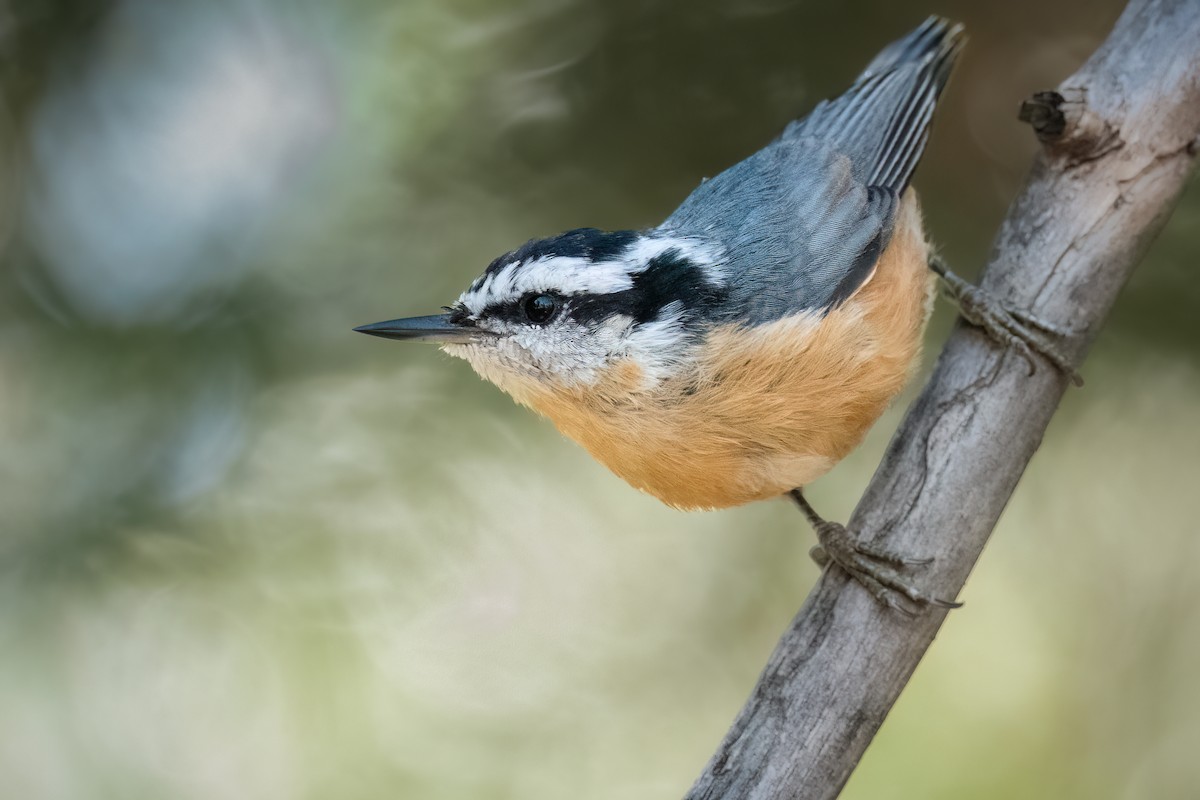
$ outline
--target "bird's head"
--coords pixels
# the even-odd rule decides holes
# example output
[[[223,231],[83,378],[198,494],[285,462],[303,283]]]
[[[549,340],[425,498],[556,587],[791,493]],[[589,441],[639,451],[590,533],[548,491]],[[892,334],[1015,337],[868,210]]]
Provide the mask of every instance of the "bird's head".
[[[479,374],[525,403],[536,390],[588,389],[615,367],[633,364],[642,383],[651,384],[675,373],[695,340],[701,322],[711,318],[725,296],[721,249],[696,239],[675,237],[656,231],[645,232],[580,229],[527,244],[494,260],[444,314],[395,320],[363,326],[356,331],[387,338],[437,342],[448,354],[468,360]]]

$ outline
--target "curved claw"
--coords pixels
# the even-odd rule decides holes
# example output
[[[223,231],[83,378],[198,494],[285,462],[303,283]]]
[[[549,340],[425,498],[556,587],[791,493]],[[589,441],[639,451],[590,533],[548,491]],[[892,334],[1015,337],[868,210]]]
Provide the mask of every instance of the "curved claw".
[[[865,543],[857,543],[856,548],[858,553],[868,558],[880,561],[900,567],[910,567],[927,566],[933,563],[935,559],[931,557],[916,557],[908,556],[893,549]]]
[[[909,617],[914,617],[927,606],[949,609],[961,607],[961,603],[941,599],[923,592],[887,565],[899,568],[930,565],[934,559],[929,557],[915,558],[882,546],[866,543],[857,543],[842,524],[825,521],[808,502],[799,488],[788,493],[815,529],[819,544],[809,550],[809,555],[823,570],[834,564],[847,572],[853,579],[869,591],[876,601]],[[901,597],[909,602],[900,602]]]
[[[1029,327],[1038,329],[1044,332],[1062,337],[1068,337],[1076,335],[1080,332],[1059,324],[1050,322],[1023,309],[1005,303],[1005,309],[1009,315]]]
[[[997,300],[980,288],[964,280],[948,269],[937,256],[930,259],[930,268],[940,276],[945,295],[957,306],[964,320],[980,328],[991,338],[1002,345],[1015,349],[1029,363],[1029,375],[1036,373],[1037,363],[1033,353],[1037,352],[1049,361],[1077,387],[1083,385],[1083,379],[1056,345],[1045,338],[1046,333],[1066,337],[1074,334],[1063,326],[1048,322],[1028,312]]]
[[[816,528],[820,545],[810,553],[823,567],[835,563],[872,594],[879,603],[913,617],[917,612],[896,600],[898,594],[918,609],[928,606],[950,609],[960,607],[960,603],[945,600],[924,592],[885,564],[900,566],[918,566],[930,564],[932,559],[926,558],[918,559],[906,558],[892,551],[853,542],[845,527],[837,523],[824,522]]]

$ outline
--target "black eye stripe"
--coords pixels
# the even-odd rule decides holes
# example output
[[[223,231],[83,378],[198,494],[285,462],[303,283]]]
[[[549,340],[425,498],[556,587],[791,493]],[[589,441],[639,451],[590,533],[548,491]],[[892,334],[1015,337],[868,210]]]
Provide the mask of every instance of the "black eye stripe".
[[[595,324],[617,315],[630,317],[639,325],[658,319],[666,306],[674,303],[693,316],[705,317],[721,306],[729,294],[723,287],[714,285],[704,268],[683,257],[677,249],[670,249],[651,260],[645,270],[631,274],[633,286],[628,289],[602,294],[587,293],[531,292],[485,309],[482,316],[513,322],[529,324],[530,320],[525,309],[525,303],[534,296],[545,295],[555,298],[560,303],[553,318],[567,317],[583,325]]]
[[[552,292],[528,292],[519,297],[486,307],[479,316],[484,319],[494,319],[519,323],[529,323],[533,320],[528,313],[527,305],[531,300],[541,297],[550,298],[556,305],[553,314],[542,322],[535,324],[544,324],[559,316],[570,308],[574,297]]]
[[[639,325],[659,318],[664,308],[675,303],[694,316],[706,316],[711,310],[719,307],[728,294],[724,288],[713,285],[702,267],[680,256],[678,250],[672,249],[652,259],[646,270],[632,275],[633,285],[630,289],[603,295],[582,295],[571,299],[567,313],[580,322],[596,322],[618,314],[631,317]]]

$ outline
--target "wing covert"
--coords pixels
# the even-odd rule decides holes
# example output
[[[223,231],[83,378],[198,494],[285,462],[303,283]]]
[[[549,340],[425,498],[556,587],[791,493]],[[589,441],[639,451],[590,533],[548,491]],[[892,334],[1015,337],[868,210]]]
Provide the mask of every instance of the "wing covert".
[[[763,322],[804,310],[827,310],[846,300],[865,281],[890,239],[899,201],[924,151],[934,108],[963,44],[962,27],[932,16],[910,34],[884,48],[845,94],[818,104],[808,116],[790,124],[776,142],[697,188],[661,227],[679,234],[706,238],[723,246],[727,254],[730,304],[725,316]]]

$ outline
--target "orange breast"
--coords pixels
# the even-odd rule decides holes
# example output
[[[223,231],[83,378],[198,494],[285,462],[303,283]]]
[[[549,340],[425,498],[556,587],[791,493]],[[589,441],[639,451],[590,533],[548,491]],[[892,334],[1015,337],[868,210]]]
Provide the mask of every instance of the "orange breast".
[[[623,479],[673,506],[690,509],[727,507],[778,495],[816,479],[849,453],[904,385],[917,358],[931,302],[933,281],[916,196],[910,189],[902,202],[896,232],[867,283],[842,305],[825,316],[804,314],[751,328],[727,326],[716,329],[706,339],[694,368],[647,391],[634,362],[616,364],[605,378],[587,389],[539,392],[526,401]]]

